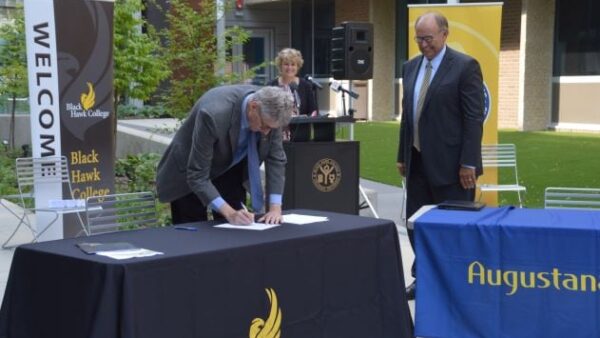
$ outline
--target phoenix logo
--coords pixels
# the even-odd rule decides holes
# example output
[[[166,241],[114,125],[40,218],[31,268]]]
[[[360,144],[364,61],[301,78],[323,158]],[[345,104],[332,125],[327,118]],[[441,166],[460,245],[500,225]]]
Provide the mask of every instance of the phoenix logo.
[[[281,334],[281,330],[282,312],[278,305],[277,295],[273,289],[267,288],[265,290],[269,298],[271,306],[268,316],[266,320],[257,317],[252,320],[249,333],[249,338],[279,338]]]
[[[88,82],[87,83],[88,89],[88,93],[82,93],[80,99],[81,104],[83,108],[83,110],[87,110],[93,107],[95,103],[95,92],[92,83]]]

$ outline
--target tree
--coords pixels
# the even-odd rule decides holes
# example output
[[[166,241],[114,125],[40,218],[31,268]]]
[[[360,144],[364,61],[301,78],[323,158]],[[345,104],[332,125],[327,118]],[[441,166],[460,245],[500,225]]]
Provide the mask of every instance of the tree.
[[[0,49],[0,95],[6,96],[11,102],[11,114],[9,132],[9,145],[10,149],[14,149],[15,145],[15,122],[16,102],[17,98],[28,96],[27,62],[26,57],[25,32],[24,15],[22,6],[15,9],[15,17],[5,24],[0,27],[0,40],[4,41]]]
[[[240,27],[231,27],[225,30],[221,38],[224,43],[220,50],[217,44],[216,26],[217,20],[217,5],[215,0],[170,0],[170,8],[166,12],[167,28],[162,32],[166,43],[166,50],[165,57],[173,71],[170,80],[170,85],[164,99],[174,116],[183,118],[199,97],[209,89],[217,85],[229,83],[236,83],[253,77],[255,69],[264,65],[257,66],[240,74],[231,72],[220,72],[219,69],[223,69],[225,65],[243,61],[243,56],[237,57],[228,52],[236,45],[241,45],[248,40],[249,34]]]
[[[170,73],[167,62],[159,56],[162,47],[158,35],[152,27],[139,15],[144,8],[141,0],[120,0],[115,2],[114,13],[114,107],[116,112],[119,104],[126,98],[133,98],[143,100],[149,99],[156,91],[160,82],[168,77]],[[141,29],[145,27],[146,33]]]

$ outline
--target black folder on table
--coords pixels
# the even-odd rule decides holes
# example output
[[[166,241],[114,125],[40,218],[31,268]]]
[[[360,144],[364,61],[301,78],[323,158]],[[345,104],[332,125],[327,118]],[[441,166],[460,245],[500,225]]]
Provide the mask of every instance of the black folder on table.
[[[478,211],[485,207],[485,203],[479,202],[470,201],[456,200],[447,200],[437,205],[439,209],[455,210]]]
[[[77,247],[87,254],[96,254],[97,252],[108,251],[129,250],[133,249],[137,249],[137,247],[130,243],[126,242],[112,242],[106,243],[86,242],[76,243]]]

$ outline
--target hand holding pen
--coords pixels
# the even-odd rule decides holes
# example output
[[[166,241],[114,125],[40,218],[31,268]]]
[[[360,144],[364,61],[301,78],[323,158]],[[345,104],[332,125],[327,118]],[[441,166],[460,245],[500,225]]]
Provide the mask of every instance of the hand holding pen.
[[[224,203],[219,210],[219,211],[227,220],[229,224],[236,225],[251,225],[254,221],[254,214],[248,211],[246,207],[241,203],[242,208],[238,210],[232,208],[232,206],[227,203]]]
[[[250,212],[244,204],[245,203],[241,203],[242,209],[238,210],[236,214],[238,214],[235,220],[239,220],[241,222],[238,224],[247,225],[252,224],[254,221],[254,214]]]

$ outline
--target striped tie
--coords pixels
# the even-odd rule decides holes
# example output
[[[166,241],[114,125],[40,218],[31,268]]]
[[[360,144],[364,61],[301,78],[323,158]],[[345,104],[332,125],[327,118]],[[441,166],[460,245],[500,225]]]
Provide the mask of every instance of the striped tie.
[[[416,149],[420,151],[419,126],[419,122],[424,101],[430,82],[432,71],[431,61],[427,61],[425,74],[424,75],[419,94],[417,102],[417,106],[416,111],[414,122],[414,132],[413,145]]]

